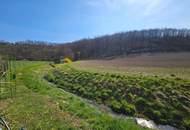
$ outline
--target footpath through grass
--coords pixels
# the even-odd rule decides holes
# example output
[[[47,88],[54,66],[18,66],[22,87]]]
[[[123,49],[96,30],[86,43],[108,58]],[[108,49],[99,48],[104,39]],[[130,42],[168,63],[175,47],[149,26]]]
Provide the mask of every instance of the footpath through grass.
[[[17,130],[22,127],[26,128],[28,130],[80,130],[78,129],[85,130],[141,130],[145,129],[135,124],[132,120],[120,119],[111,116],[107,114],[102,112],[96,108],[93,107],[84,101],[80,98],[70,93],[61,90],[43,79],[44,74],[52,70],[52,68],[45,62],[20,62],[16,62],[19,67],[17,70],[17,86],[16,92],[14,97],[12,98],[8,96],[5,98],[0,100],[0,114],[5,115],[6,119],[10,126],[13,130]]]
[[[160,124],[168,124],[176,127],[182,129],[190,129],[190,81],[174,77],[172,78],[164,78],[157,76],[130,75],[123,75],[111,73],[100,73],[77,70],[69,65],[64,65],[55,69],[44,77],[49,81],[57,85],[57,87],[61,88],[65,90],[76,94],[94,101],[101,104],[104,104],[112,108],[112,110],[118,113],[126,114],[126,115],[142,117],[151,119]]]

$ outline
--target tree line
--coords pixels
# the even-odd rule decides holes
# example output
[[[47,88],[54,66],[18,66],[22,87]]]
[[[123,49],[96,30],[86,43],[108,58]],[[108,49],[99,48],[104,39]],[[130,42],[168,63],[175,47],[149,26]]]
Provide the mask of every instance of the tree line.
[[[190,51],[190,29],[171,29],[165,28],[167,29],[154,29],[135,31],[122,32],[111,35],[107,35],[99,37],[88,39],[84,39],[69,43],[58,44],[38,41],[30,41],[32,40],[17,42],[13,43],[4,41],[0,41],[0,55],[8,55],[9,57],[13,57],[19,60],[52,60],[59,59],[64,57],[68,57],[74,60],[85,59],[93,59],[110,57],[115,56],[126,55],[138,53],[144,53],[169,52],[173,52]]]

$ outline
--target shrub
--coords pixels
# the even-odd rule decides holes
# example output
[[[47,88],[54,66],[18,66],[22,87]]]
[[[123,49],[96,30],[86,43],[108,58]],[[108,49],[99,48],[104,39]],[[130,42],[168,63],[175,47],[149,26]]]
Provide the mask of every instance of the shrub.
[[[161,115],[160,111],[154,110],[152,115],[153,119],[155,122],[159,122],[161,117]],[[149,116],[150,118],[150,115]]]
[[[169,75],[172,77],[173,77],[177,76],[174,74]]]
[[[54,82],[55,81],[55,77],[51,74],[47,74],[43,77],[50,82]]]
[[[79,90],[79,94],[83,94],[85,91],[86,90],[82,87],[80,87]]]
[[[125,100],[122,100],[122,104],[121,108],[124,113],[125,114],[130,115],[134,115],[135,113],[135,106],[126,102]]]
[[[183,122],[186,129],[187,130],[189,130],[190,128],[190,118],[186,118],[188,119],[184,119]]]
[[[146,108],[144,112],[145,115],[156,122],[156,123],[159,122],[159,121],[161,117],[161,113],[160,112],[153,109],[154,108],[148,107],[150,108]]]
[[[113,111],[120,113],[121,113],[121,108],[122,104],[118,101],[113,99],[111,102],[111,105],[110,105]]]
[[[147,99],[146,101],[144,98],[140,97],[136,99],[135,106],[138,111],[144,111],[145,109],[148,105]]]

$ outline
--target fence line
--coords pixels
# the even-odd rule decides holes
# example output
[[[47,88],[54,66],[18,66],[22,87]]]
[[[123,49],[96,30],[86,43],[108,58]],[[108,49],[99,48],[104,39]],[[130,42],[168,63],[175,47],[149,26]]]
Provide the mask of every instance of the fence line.
[[[16,64],[15,66],[16,62],[15,60],[2,60],[2,62],[0,58],[0,99],[5,98],[13,98],[16,93]]]

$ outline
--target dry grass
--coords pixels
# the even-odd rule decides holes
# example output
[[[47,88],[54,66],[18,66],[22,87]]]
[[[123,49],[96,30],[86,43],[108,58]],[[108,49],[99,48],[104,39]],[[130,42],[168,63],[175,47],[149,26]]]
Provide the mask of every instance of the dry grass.
[[[137,55],[133,55],[126,57],[122,57],[106,60],[87,60],[75,62],[73,65],[76,68],[81,69],[85,69],[98,71],[109,72],[116,72],[125,74],[126,73],[131,73],[136,74],[141,73],[147,75],[154,75],[169,76],[173,74],[181,78],[186,79],[190,77],[190,53],[186,52],[187,53],[169,53],[149,54]]]

